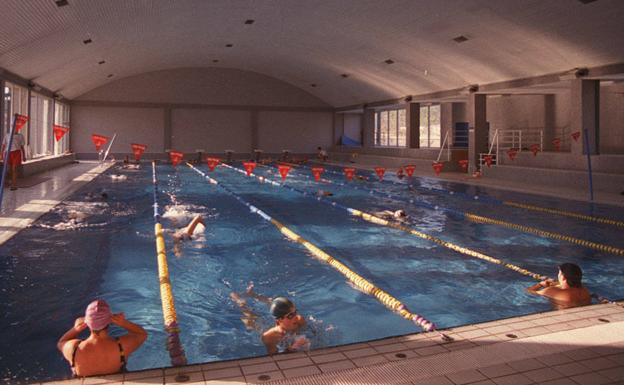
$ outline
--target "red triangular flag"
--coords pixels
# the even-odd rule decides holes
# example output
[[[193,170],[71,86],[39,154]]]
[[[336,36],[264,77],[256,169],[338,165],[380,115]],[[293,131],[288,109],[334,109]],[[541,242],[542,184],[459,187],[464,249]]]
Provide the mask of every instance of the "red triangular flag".
[[[140,159],[145,150],[146,150],[147,146],[142,144],[131,143],[131,147],[134,155],[134,157],[137,162],[141,160]]]
[[[285,180],[287,176],[289,171],[290,171],[291,167],[287,165],[278,165],[278,169],[280,174],[282,178],[282,180]]]
[[[17,114],[16,113],[15,122],[15,132],[18,133],[21,129],[27,122],[29,120],[28,116]]]
[[[172,163],[174,167],[178,165],[183,158],[184,154],[184,153],[176,151],[170,151],[169,154],[171,162]]]
[[[96,151],[100,151],[101,146],[107,142],[109,138],[105,136],[96,134],[92,134],[92,141],[94,144],[96,148]]]
[[[344,173],[348,181],[351,181],[353,178],[355,174],[355,168],[351,168],[347,167],[348,168],[344,168]]]
[[[412,165],[406,165],[404,168],[406,172],[409,177],[412,177],[415,170],[416,166]]]
[[[250,176],[255,168],[256,167],[256,163],[254,162],[243,162],[244,167],[246,171],[247,176]]]
[[[534,156],[536,156],[540,149],[540,148],[539,144],[532,144],[530,147],[530,149],[532,152]]]
[[[490,167],[493,162],[493,156],[491,155],[485,155],[484,158],[485,164],[486,162],[487,167]]]
[[[581,133],[582,132],[578,131],[571,134],[571,135],[575,142],[578,141],[579,138]]]
[[[375,167],[374,169],[376,173],[380,180],[381,182],[383,179],[383,175],[384,177],[385,171],[386,169],[382,167]]]
[[[514,160],[517,154],[517,150],[513,148],[507,150],[507,154],[510,160]]]
[[[552,140],[552,143],[554,147],[555,151],[559,151],[560,149],[561,140],[558,138],[556,138]]]
[[[214,171],[214,170],[219,163],[220,163],[220,159],[219,158],[215,158],[208,157],[206,160],[208,167],[210,171]]]
[[[316,167],[312,168],[312,173],[316,182],[320,181],[321,174],[323,173],[324,169],[321,167]]]
[[[441,162],[434,162],[432,165],[433,168],[437,176],[438,175],[439,175],[443,167],[443,163]]]
[[[467,159],[462,159],[464,160],[459,160],[458,162],[464,172],[465,170],[466,172],[469,162]]]
[[[66,127],[58,125],[53,125],[53,130],[55,138],[55,139],[57,142],[61,140],[64,135],[69,131],[69,127]]]

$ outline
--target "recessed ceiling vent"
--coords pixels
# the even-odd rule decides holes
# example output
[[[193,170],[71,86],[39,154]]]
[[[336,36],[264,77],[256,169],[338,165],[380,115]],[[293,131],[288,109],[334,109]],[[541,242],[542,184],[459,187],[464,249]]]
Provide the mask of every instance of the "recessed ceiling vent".
[[[588,4],[597,1],[595,0],[579,0],[580,2],[584,4]]]
[[[350,76],[348,74],[344,73],[340,75],[342,78],[347,78]]]
[[[462,35],[461,35],[451,39],[453,40],[457,43],[461,43],[465,42],[469,40],[466,36]]]
[[[213,63],[217,63],[220,61],[217,59],[213,59],[212,61]]]
[[[109,78],[111,78],[115,75],[111,74],[110,74],[106,77]]]
[[[98,64],[100,65],[105,64],[105,61],[103,60],[101,61],[99,61]]]
[[[314,88],[318,86],[317,85],[313,83],[309,85]]]
[[[225,46],[229,48],[233,47],[233,44],[226,44]]]
[[[395,63],[392,59],[388,59],[384,61],[386,64],[391,65],[389,64],[393,64]]]
[[[59,7],[61,7],[69,5],[68,1],[66,0],[55,0],[56,5]]]
[[[92,39],[88,38],[90,39],[83,40],[83,42],[85,45],[88,44],[92,43]]]
[[[253,24],[256,21],[252,19],[247,19],[244,23],[244,24],[249,25]]]

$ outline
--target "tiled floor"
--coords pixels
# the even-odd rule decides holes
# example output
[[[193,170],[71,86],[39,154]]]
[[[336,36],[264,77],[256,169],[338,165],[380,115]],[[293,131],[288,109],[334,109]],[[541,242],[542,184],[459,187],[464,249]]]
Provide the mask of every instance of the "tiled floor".
[[[325,349],[240,360],[143,371],[59,382],[68,385],[110,384],[200,384],[211,385],[240,384],[307,385],[349,384],[446,385],[480,384],[517,385],[532,384],[555,385],[624,384],[624,303],[598,305],[537,314],[456,328],[443,331],[454,339],[451,343],[443,341],[438,333],[417,334]]]
[[[307,352],[261,357],[244,360],[212,363],[175,368],[158,369],[106,376],[62,381],[57,383],[69,385],[110,384],[255,384],[259,383],[315,385],[328,384],[409,384],[413,385],[506,384],[516,385],[529,384],[624,384],[624,307],[620,304],[603,304],[466,326],[443,331],[454,338],[453,342],[443,342],[438,333],[417,334]],[[37,185],[12,192],[7,189],[0,219],[0,244],[110,166],[93,163],[81,163],[44,173],[50,179]],[[559,190],[556,195],[585,200],[584,192]],[[524,186],[507,182],[501,187],[521,191]],[[464,182],[465,176],[448,174],[445,178]],[[622,197],[608,196],[603,203],[621,202]],[[484,185],[492,183],[481,180],[471,182]],[[605,198],[598,195],[597,201]]]

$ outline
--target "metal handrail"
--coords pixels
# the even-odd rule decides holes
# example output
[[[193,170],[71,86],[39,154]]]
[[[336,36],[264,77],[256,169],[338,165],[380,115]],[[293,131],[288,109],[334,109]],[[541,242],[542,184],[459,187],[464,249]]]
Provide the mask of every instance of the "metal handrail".
[[[447,131],[446,132],[438,156],[436,162],[439,162],[441,157],[444,150],[445,144],[447,148],[447,161],[450,161],[451,158],[450,143],[447,144],[450,131],[451,130]]]

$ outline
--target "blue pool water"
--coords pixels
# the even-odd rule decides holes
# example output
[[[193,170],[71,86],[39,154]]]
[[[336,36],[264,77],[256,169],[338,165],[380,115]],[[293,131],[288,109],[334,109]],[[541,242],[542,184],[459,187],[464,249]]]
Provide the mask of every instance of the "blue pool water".
[[[549,302],[524,292],[535,281],[508,269],[459,254],[435,244],[394,229],[373,225],[316,200],[312,194],[320,188],[334,193],[333,200],[347,206],[368,211],[405,209],[411,227],[545,275],[556,276],[556,265],[563,262],[577,262],[585,272],[585,282],[591,291],[612,299],[624,298],[623,257],[497,226],[467,222],[457,212],[468,212],[624,248],[622,228],[504,206],[491,199],[499,199],[624,220],[624,209],[524,194],[497,191],[427,178],[412,178],[413,191],[402,184],[355,181],[340,187],[343,177],[325,172],[321,184],[314,182],[306,168],[291,171],[286,184],[310,192],[306,195],[262,183],[220,166],[209,175],[403,302],[411,311],[421,314],[442,328],[550,310]],[[69,377],[69,367],[56,350],[55,343],[94,297],[105,298],[116,312],[124,311],[128,319],[144,326],[150,334],[146,344],[130,358],[129,370],[169,366],[159,292],[153,230],[151,168],[146,164],[142,170],[113,169],[89,184],[0,247],[0,345],[0,377],[7,383],[20,383]],[[203,214],[207,228],[199,239],[182,244],[176,257],[169,232],[166,239],[170,274],[183,344],[190,364],[266,354],[256,331],[245,329],[239,308],[229,298],[231,291],[242,293],[253,280],[256,292],[269,296],[286,295],[294,299],[300,312],[310,318],[312,346],[317,348],[417,332],[421,329],[384,308],[380,303],[350,286],[342,275],[312,257],[301,245],[287,240],[276,228],[186,166],[158,165],[159,203],[164,212],[179,214],[177,222],[167,214],[161,222],[168,231],[185,225],[194,213]],[[248,299],[261,327],[272,323],[265,305]],[[278,180],[276,168],[258,167],[255,173]],[[110,198],[103,202],[93,198],[104,190]],[[127,175],[126,181],[111,180],[112,173]],[[78,224],[65,225],[80,212]],[[410,199],[425,203],[425,207],[409,204]],[[441,193],[428,188],[454,192]]]

